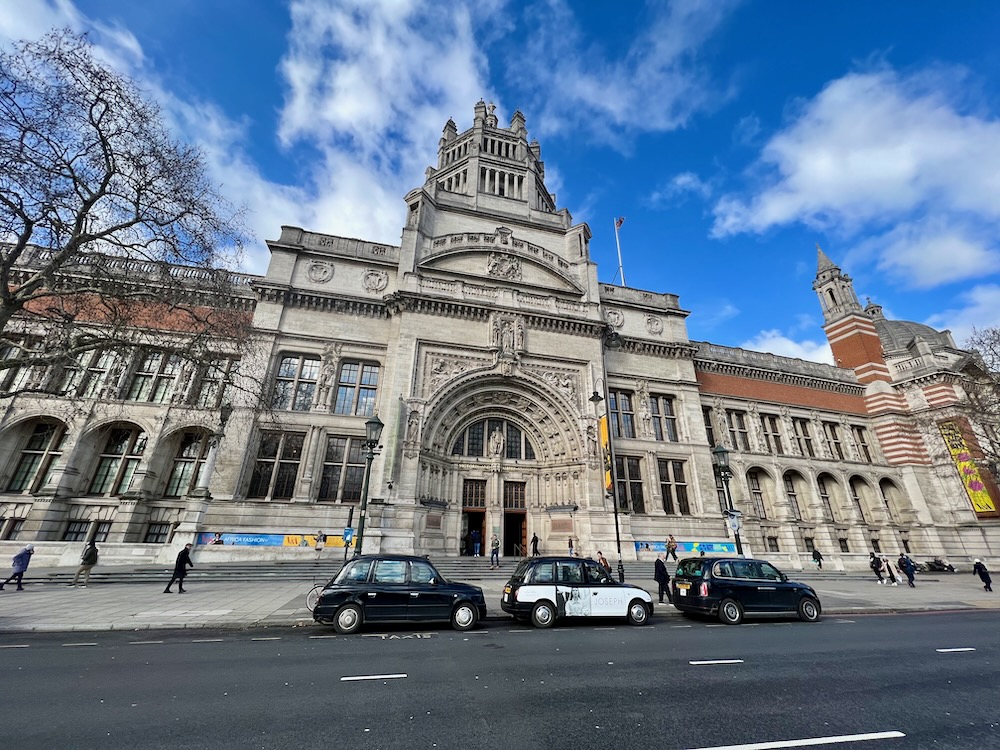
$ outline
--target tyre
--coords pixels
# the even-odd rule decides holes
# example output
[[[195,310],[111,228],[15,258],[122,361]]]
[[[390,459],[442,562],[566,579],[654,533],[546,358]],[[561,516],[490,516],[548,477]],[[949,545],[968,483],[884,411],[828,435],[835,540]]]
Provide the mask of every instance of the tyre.
[[[453,609],[451,617],[451,625],[455,630],[462,631],[467,631],[473,628],[477,623],[478,617],[476,608],[470,602],[461,602]]]
[[[531,615],[531,620],[534,626],[538,628],[550,628],[554,623],[557,615],[556,610],[553,604],[547,601],[540,601],[534,605]]]
[[[359,605],[352,603],[347,603],[337,610],[334,621],[335,627],[338,633],[345,634],[351,634],[357,632],[360,628],[363,622],[363,612]]]
[[[645,602],[639,599],[633,599],[629,605],[627,615],[627,620],[630,625],[640,626],[646,624],[649,618],[649,610]]]
[[[721,602],[719,607],[718,616],[721,622],[728,625],[737,625],[741,623],[743,618],[743,609],[739,602],[733,599],[726,599]]]
[[[324,587],[322,584],[317,584],[306,594],[306,607],[310,612],[314,612],[314,611]]]
[[[807,622],[815,622],[819,620],[821,611],[819,603],[816,599],[806,596],[798,603],[798,615],[801,620]]]

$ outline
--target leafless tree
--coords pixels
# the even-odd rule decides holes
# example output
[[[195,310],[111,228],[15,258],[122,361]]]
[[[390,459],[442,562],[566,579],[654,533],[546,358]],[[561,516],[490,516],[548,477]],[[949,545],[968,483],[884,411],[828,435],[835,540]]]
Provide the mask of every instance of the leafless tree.
[[[245,239],[241,215],[208,179],[205,161],[200,151],[171,137],[159,109],[134,82],[99,61],[87,39],[68,31],[55,31],[36,42],[21,42],[11,53],[0,53],[0,399],[25,391],[60,392],[91,356],[108,350],[154,348],[192,362],[203,362],[221,349],[238,359],[241,347],[249,344],[254,297],[246,276],[233,272]]]
[[[1000,327],[974,329],[964,346],[976,355],[978,360],[975,367],[966,368],[975,376],[966,386],[969,402],[969,418],[981,424],[986,435],[986,440],[981,446],[993,474],[997,476],[1000,465]]]

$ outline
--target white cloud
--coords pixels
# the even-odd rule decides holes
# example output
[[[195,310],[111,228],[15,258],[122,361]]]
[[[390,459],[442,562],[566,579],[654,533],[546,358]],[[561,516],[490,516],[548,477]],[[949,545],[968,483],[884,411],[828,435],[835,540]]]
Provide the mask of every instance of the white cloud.
[[[950,330],[955,341],[960,347],[967,341],[973,329],[1000,328],[1000,284],[979,284],[958,296],[963,306],[938,313],[928,319],[925,323],[939,330]]]
[[[735,144],[746,146],[755,144],[762,129],[759,117],[755,114],[751,114],[743,117],[738,121],[733,131],[733,140]]]
[[[832,353],[826,341],[817,342],[810,340],[795,341],[776,329],[762,331],[739,346],[746,349],[829,364],[833,364]]]
[[[758,183],[749,195],[727,194],[717,200],[712,235],[720,237],[796,223],[849,236],[863,233],[878,238],[871,241],[880,268],[922,286],[975,276],[986,264],[998,265],[993,241],[1000,218],[1000,203],[994,199],[1000,190],[1000,120],[968,110],[954,93],[963,90],[963,71],[943,68],[903,77],[890,69],[850,74],[827,85],[814,99],[800,103],[789,125],[770,139],[749,174]]]
[[[711,196],[712,188],[710,184],[702,180],[694,172],[684,172],[676,175],[665,185],[655,190],[646,201],[653,207],[661,207],[677,201],[690,194],[706,199]]]
[[[707,304],[702,307],[704,311],[698,313],[698,320],[700,327],[707,329],[711,329],[716,327],[722,323],[738,316],[740,312],[739,308],[727,301],[724,300],[716,304]]]
[[[696,0],[676,0],[668,4],[652,3],[648,5],[649,17],[637,19],[638,28],[624,54],[609,53],[584,40],[570,5],[564,0],[547,0],[530,7],[526,22],[534,31],[511,65],[524,80],[538,129],[543,134],[571,131],[618,144],[635,132],[660,132],[683,127],[695,113],[712,109],[731,96],[728,87],[714,84],[705,68],[700,65],[696,54],[700,46],[714,33],[736,4],[731,0],[704,3]]]

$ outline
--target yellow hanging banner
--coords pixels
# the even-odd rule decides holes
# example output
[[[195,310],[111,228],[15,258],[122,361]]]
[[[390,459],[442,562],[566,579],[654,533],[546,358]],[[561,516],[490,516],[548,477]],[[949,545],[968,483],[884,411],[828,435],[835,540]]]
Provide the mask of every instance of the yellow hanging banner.
[[[608,418],[605,416],[600,418],[599,423],[599,428],[601,448],[603,458],[605,477],[605,489],[607,493],[612,494],[612,465]]]
[[[976,514],[984,514],[995,515],[997,510],[993,499],[990,495],[959,426],[954,422],[944,422],[939,424],[939,428]]]

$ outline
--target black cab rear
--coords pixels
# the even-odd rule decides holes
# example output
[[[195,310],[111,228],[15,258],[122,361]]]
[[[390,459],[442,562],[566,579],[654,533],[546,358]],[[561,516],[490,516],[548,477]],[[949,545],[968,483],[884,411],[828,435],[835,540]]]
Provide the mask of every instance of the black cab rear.
[[[680,559],[672,584],[673,605],[682,612],[715,615],[725,624],[739,624],[746,614],[784,615],[795,614],[804,621],[813,622],[820,618],[821,606],[816,591],[806,584],[793,581],[767,561],[741,558],[698,558]]]

